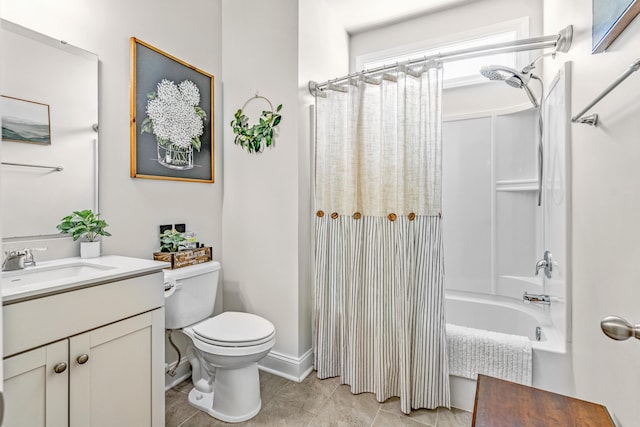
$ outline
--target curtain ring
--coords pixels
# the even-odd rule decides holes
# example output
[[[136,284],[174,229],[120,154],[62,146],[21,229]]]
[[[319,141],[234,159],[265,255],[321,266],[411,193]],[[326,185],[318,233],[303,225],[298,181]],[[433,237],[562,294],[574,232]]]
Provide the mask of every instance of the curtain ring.
[[[388,215],[388,219],[393,222],[397,219],[397,215],[395,213],[391,213]]]
[[[416,214],[413,212],[412,212],[408,214],[408,217],[409,221],[413,221],[416,217]]]
[[[353,215],[353,219],[356,220],[362,219],[361,218],[361,213],[359,212],[355,212]]]
[[[340,215],[336,212],[334,212],[331,214],[331,218],[333,219],[337,219],[339,216]]]
[[[318,210],[316,214],[318,216],[316,217],[322,218],[324,216],[324,212],[322,210]]]

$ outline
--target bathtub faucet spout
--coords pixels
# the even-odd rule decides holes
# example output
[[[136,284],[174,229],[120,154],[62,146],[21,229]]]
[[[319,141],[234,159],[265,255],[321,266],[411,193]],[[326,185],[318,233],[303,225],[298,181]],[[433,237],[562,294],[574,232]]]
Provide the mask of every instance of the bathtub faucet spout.
[[[551,299],[549,295],[543,294],[528,294],[526,291],[523,296],[523,302],[526,304],[534,303],[537,304],[550,305],[551,301]]]

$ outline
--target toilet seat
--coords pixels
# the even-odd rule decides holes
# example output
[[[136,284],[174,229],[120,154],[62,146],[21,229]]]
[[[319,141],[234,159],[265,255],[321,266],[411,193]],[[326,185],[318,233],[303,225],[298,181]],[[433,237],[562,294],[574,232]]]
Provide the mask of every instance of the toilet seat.
[[[239,312],[226,312],[208,319],[191,326],[194,334],[194,338],[201,342],[220,347],[247,347],[260,345],[270,341],[274,338],[275,332],[275,328],[273,324],[267,320],[258,316],[252,314]]]

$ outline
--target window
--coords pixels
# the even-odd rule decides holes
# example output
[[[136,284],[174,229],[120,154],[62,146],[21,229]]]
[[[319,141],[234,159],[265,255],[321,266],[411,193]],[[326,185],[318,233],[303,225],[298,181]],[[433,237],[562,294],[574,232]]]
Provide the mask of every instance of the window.
[[[528,18],[522,18],[486,27],[483,27],[467,33],[454,35],[438,40],[429,40],[402,47],[360,55],[356,59],[356,70],[365,70],[418,58],[465,49],[516,40],[528,37]],[[528,53],[518,52],[520,53],[505,53],[453,61],[447,61],[443,68],[443,87],[448,88],[487,82],[478,72],[483,65],[499,64],[518,69],[530,62]]]

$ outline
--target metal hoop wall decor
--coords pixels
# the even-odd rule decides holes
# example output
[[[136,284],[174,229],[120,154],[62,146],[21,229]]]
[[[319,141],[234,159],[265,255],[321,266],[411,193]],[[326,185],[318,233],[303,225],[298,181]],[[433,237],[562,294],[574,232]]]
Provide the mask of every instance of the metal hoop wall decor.
[[[274,128],[278,126],[281,121],[282,117],[279,113],[282,108],[282,104],[278,105],[274,111],[273,105],[269,99],[260,95],[256,92],[255,96],[248,99],[243,105],[234,115],[234,119],[230,123],[234,133],[234,143],[245,149],[250,153],[259,153],[263,152],[265,147],[271,147],[274,143]],[[252,100],[261,99],[267,102],[269,106],[269,110],[263,110],[259,118],[259,122],[249,127],[249,119],[244,113],[245,108]]]

